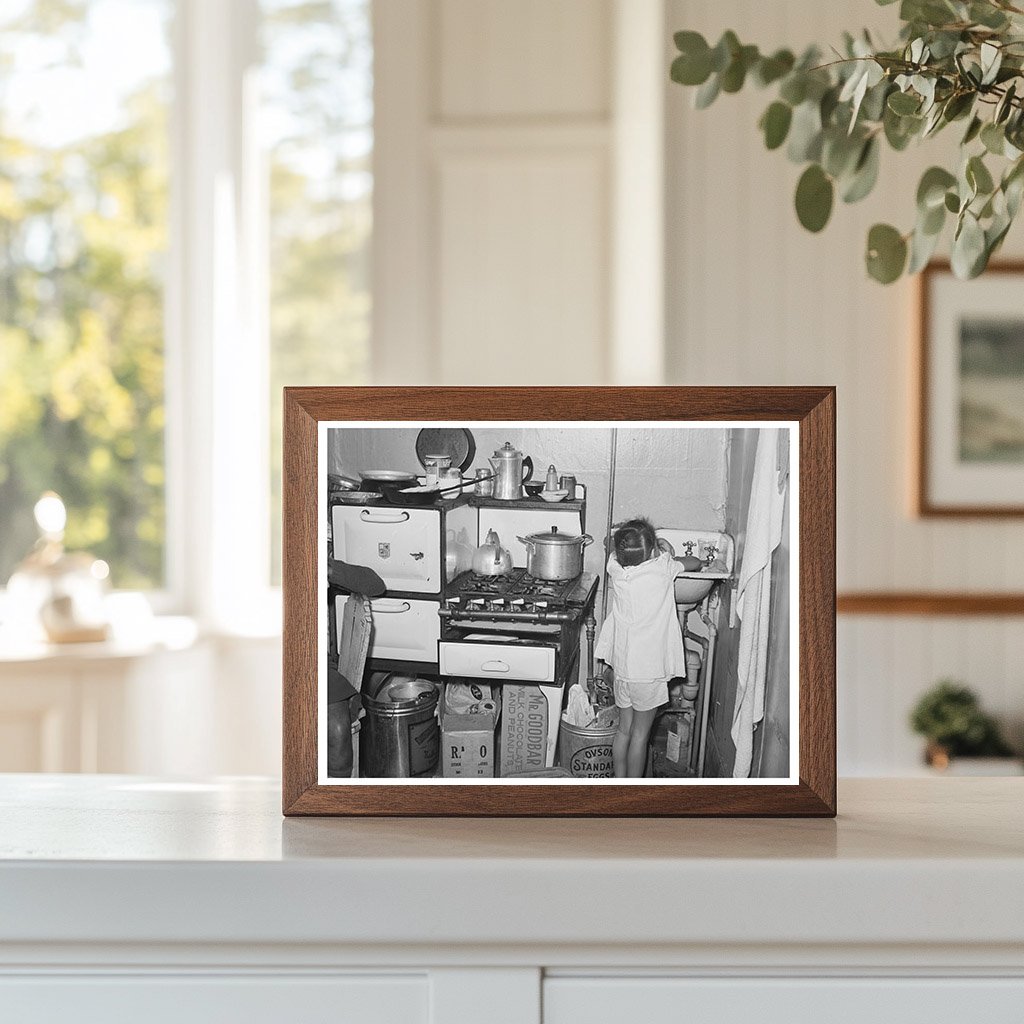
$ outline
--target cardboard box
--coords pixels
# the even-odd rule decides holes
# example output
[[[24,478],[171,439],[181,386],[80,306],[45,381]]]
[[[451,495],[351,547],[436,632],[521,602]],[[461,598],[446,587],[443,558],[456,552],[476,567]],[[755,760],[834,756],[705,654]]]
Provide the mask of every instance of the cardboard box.
[[[540,687],[536,685],[509,683],[501,687],[502,708],[501,713],[501,773],[503,777],[525,771],[544,768],[546,764],[548,721],[548,702]]]
[[[495,737],[497,714],[484,712],[470,713],[453,712],[449,706],[446,689],[445,699],[442,703],[441,722],[441,754],[442,776],[447,778],[466,777],[494,777],[496,768]],[[486,686],[474,687],[485,692],[480,694],[481,700],[491,700],[490,688]]]
[[[493,777],[495,773],[495,722],[493,716],[484,714],[446,715],[442,721],[442,774],[444,778],[465,777]]]

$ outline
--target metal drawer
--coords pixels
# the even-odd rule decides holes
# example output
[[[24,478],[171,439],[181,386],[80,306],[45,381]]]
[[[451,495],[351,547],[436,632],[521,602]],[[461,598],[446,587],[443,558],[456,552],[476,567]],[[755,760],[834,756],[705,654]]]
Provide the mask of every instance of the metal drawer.
[[[489,642],[483,643],[443,641],[438,644],[439,656],[439,672],[443,675],[463,676],[496,680],[550,682],[555,680],[555,651],[552,647],[503,644]]]
[[[435,662],[440,626],[437,602],[385,597],[371,601],[372,630],[369,656],[374,658],[415,662]],[[341,623],[346,596],[338,596],[336,600],[336,618]]]

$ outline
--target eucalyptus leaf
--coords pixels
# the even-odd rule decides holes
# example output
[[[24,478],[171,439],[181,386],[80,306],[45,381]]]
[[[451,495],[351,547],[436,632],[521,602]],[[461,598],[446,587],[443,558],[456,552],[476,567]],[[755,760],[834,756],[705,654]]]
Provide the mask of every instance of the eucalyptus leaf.
[[[994,183],[991,175],[980,156],[973,156],[968,161],[966,169],[966,176],[968,181],[972,186],[976,194],[986,195],[992,192],[994,188]]]
[[[792,119],[792,108],[780,101],[774,101],[766,110],[762,116],[760,124],[764,133],[765,145],[767,149],[772,150],[779,148],[785,140],[788,133]]]
[[[906,241],[897,229],[888,224],[875,224],[869,231],[867,241],[866,266],[870,277],[883,284],[888,284],[898,279],[903,272],[907,259],[907,246]]]
[[[695,94],[694,104],[697,109],[705,109],[711,105],[720,93],[720,77],[717,73],[713,73],[704,84],[699,87]]]
[[[883,116],[883,127],[886,140],[894,150],[901,151],[906,148],[910,141],[920,129],[923,123],[923,118],[915,117],[900,117],[887,108]]]
[[[822,138],[821,164],[828,175],[837,179],[854,170],[865,144],[863,132],[856,138],[844,133],[836,126],[823,131]]]
[[[770,56],[762,57],[753,70],[753,78],[760,86],[765,87],[782,78],[791,71],[795,63],[795,58],[792,52],[782,48]]]
[[[974,105],[976,97],[973,93],[952,94],[943,106],[943,118],[947,123],[961,118],[970,113]]]
[[[970,122],[961,142],[961,146],[966,146],[978,136],[984,123],[975,115]]]
[[[975,2],[970,4],[968,15],[971,21],[990,29],[999,30],[1006,27],[1008,20],[1005,14],[987,2]]]
[[[1016,83],[1010,83],[997,104],[993,119],[995,123],[1000,124],[1007,120],[1013,109],[1012,105],[1016,95]]]
[[[1002,61],[1002,49],[987,40],[981,45],[979,53],[982,72],[981,84],[985,86],[993,84],[996,80]]]
[[[919,110],[920,104],[920,99],[915,95],[905,92],[895,91],[888,96],[888,107],[894,114],[902,116],[915,114]]]
[[[965,280],[976,276],[975,267],[984,260],[986,249],[985,234],[979,222],[969,211],[965,211],[953,243],[951,255],[951,266],[954,273],[958,278]]]
[[[782,82],[779,94],[781,99],[794,107],[803,103],[807,96],[807,74],[801,71],[796,71],[787,76]]]
[[[743,46],[734,56],[732,62],[721,74],[721,87],[723,92],[730,93],[738,92],[743,87],[748,71],[758,59],[759,55],[756,47]]]
[[[917,191],[916,199],[919,210],[925,212],[944,203],[947,190],[955,184],[957,180],[955,176],[945,169],[937,166],[932,166],[925,171],[920,180]]]
[[[819,165],[813,163],[805,169],[799,180],[795,195],[795,205],[798,218],[804,228],[812,232],[818,232],[824,228],[830,217],[833,203],[834,191],[832,182]]]
[[[845,185],[842,192],[842,200],[847,203],[855,203],[866,197],[874,187],[877,181],[880,163],[879,154],[879,146],[877,137],[870,137],[864,145],[859,160],[850,179]]]
[[[1003,155],[1006,140],[1003,128],[997,124],[990,122],[981,127],[980,138],[987,151],[994,155]]]
[[[741,48],[740,40],[732,30],[726,30],[721,37],[711,53],[711,70],[720,74],[730,66],[734,58]]]
[[[859,118],[862,123],[867,121],[876,122],[881,120],[885,111],[887,98],[893,90],[892,83],[883,78],[869,87],[862,103]]]
[[[794,110],[788,138],[787,155],[792,162],[797,163],[819,159],[822,147],[822,127],[818,103],[806,101]]]
[[[945,223],[947,209],[944,202],[937,206],[924,210],[919,210],[916,230],[920,230],[924,235],[937,235],[941,233]]]
[[[909,261],[906,271],[911,274],[917,273],[925,267],[932,258],[941,236],[941,232],[927,233],[919,227],[914,232],[911,238]]]

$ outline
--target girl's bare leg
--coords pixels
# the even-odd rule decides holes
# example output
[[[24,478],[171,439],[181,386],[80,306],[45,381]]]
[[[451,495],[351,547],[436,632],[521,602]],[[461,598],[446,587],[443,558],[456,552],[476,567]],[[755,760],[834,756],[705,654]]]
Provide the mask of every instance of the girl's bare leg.
[[[631,712],[631,726],[629,732],[629,738],[627,760],[627,777],[634,778],[643,778],[646,764],[648,741],[657,709],[646,711],[638,711],[634,709]]]
[[[612,741],[614,770],[616,779],[628,777],[628,753],[630,745],[630,735],[634,712],[632,708],[619,708],[617,729]]]

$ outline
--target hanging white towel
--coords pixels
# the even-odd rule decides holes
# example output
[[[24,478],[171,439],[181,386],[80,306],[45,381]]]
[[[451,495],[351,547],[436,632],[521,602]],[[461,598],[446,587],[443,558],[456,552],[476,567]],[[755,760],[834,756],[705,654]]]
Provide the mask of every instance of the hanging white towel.
[[[772,554],[781,541],[783,515],[788,481],[780,488],[780,475],[778,471],[778,429],[762,429],[758,438],[736,602],[737,613],[740,620],[737,693],[731,732],[736,751],[733,776],[741,779],[749,776],[752,758],[754,728],[763,718],[767,665],[767,652],[770,628],[771,570]]]

